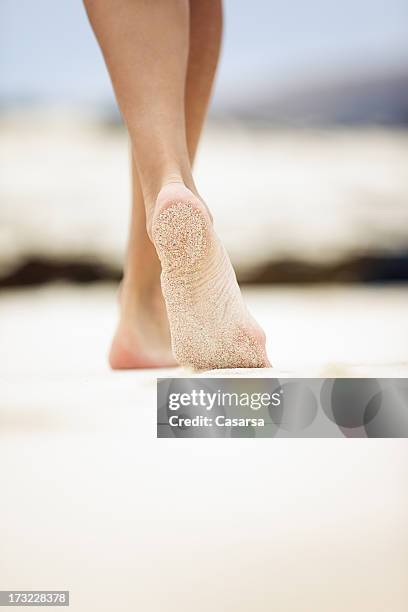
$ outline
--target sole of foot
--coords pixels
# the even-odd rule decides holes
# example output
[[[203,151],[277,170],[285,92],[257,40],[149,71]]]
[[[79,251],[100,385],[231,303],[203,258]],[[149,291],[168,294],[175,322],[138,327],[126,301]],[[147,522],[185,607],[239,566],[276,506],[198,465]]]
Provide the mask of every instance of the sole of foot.
[[[173,352],[179,364],[197,370],[236,368],[258,368],[271,367],[265,349],[265,334],[249,313],[244,303],[229,257],[214,230],[208,210],[201,200],[184,186],[167,186],[160,192],[152,221],[152,237],[162,265],[161,283],[170,325]]]

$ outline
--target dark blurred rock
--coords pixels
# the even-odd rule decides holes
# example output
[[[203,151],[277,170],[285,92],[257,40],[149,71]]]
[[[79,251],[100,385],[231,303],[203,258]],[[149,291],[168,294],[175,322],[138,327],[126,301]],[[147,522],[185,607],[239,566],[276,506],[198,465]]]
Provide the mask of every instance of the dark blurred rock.
[[[272,261],[245,274],[240,274],[239,268],[237,272],[238,280],[243,284],[258,284],[349,283],[408,282],[408,251],[395,254],[353,256],[346,260],[330,263],[326,265],[294,260],[282,260]],[[34,286],[52,282],[61,281],[83,284],[98,282],[119,282],[123,273],[118,267],[94,260],[31,258],[23,262],[14,269],[0,277],[0,289],[23,286]]]

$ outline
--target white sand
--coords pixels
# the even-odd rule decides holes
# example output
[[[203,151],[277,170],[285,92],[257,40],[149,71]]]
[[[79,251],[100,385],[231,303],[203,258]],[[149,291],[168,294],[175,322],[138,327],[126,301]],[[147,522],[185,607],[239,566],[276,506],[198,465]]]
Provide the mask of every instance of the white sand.
[[[406,469],[408,452],[405,440],[156,440],[155,433],[155,372],[110,373],[103,358],[114,323],[113,290],[109,287],[80,289],[63,287],[30,291],[13,291],[0,296],[0,582],[3,589],[71,589],[71,609],[76,612],[210,612],[405,612],[408,595],[406,579],[407,555],[407,514]],[[269,351],[278,368],[293,374],[317,374],[336,369],[346,374],[407,375],[408,297],[405,289],[343,288],[257,290],[246,293],[253,310],[267,329],[270,340]]]
[[[377,286],[350,286],[261,287],[245,289],[245,299],[251,311],[265,330],[268,340],[268,352],[274,367],[270,374],[286,373],[291,376],[408,376],[408,289],[405,285]],[[116,288],[110,285],[99,285],[84,288],[62,286],[25,290],[7,291],[0,293],[0,374],[4,380],[44,380],[72,377],[73,381],[91,377],[107,381],[134,381],[139,379],[154,382],[158,371],[138,373],[111,373],[107,366],[106,357],[116,318]],[[172,372],[178,375],[187,375],[178,368]]]
[[[315,262],[325,262],[360,252],[408,248],[408,220],[406,168],[407,131],[376,129],[317,131],[248,130],[238,127],[223,128],[216,125],[208,128],[196,162],[197,186],[213,212],[217,230],[242,278],[246,269],[265,261],[288,257]],[[19,116],[0,119],[0,272],[29,255],[47,255],[51,257],[91,257],[120,266],[125,245],[129,208],[128,148],[124,130],[103,130],[79,117],[66,117],[60,112],[55,117]]]

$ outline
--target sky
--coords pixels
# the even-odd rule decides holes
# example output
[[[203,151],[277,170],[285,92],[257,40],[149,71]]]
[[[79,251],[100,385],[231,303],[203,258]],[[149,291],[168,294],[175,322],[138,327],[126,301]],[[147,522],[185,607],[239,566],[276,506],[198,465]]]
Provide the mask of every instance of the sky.
[[[278,91],[300,81],[368,73],[375,74],[408,66],[408,3],[403,0],[308,0],[225,0],[225,35],[222,59],[216,86],[215,105],[221,105],[253,91],[262,94],[262,90],[274,88]],[[101,56],[80,0],[0,0],[0,100],[30,99],[67,105],[96,104],[109,104],[113,102],[111,87]]]

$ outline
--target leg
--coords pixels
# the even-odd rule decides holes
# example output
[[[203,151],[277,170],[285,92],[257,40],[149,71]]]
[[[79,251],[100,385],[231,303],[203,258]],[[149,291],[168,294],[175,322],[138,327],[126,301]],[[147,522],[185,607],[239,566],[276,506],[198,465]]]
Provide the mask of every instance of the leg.
[[[148,225],[160,190],[164,185],[177,182],[185,185],[195,192],[187,146],[184,107],[185,86],[189,48],[189,0],[85,0],[86,8],[106,61],[121,111],[128,129],[145,204]]]
[[[113,369],[128,369],[154,367],[170,367],[176,365],[172,352],[169,325],[166,309],[160,286],[161,266],[155,248],[147,234],[145,208],[136,166],[130,150],[130,158],[132,182],[132,203],[129,233],[123,280],[120,287],[119,299],[120,317],[109,355],[109,363]]]
[[[263,333],[249,315],[242,300],[230,262],[213,229],[208,210],[198,195],[192,177],[186,133],[184,96],[189,46],[189,3],[185,0],[158,0],[154,2],[125,0],[86,0],[88,11],[107,63],[118,100],[130,135],[145,205],[148,233],[152,238],[162,264],[162,286],[169,318],[174,352],[180,363],[198,368],[241,367],[261,367],[267,365]]]
[[[172,355],[168,320],[160,285],[161,266],[155,249],[147,233],[144,202],[137,169],[133,156],[131,156],[132,190],[132,209],[124,275],[120,293],[120,318],[111,349],[109,361],[114,369],[145,367],[150,365],[161,366],[170,366],[176,363]],[[222,13],[221,0],[190,0],[190,38],[185,97],[186,128],[188,149],[191,163],[194,159],[206,114],[219,57],[222,27]],[[152,345],[157,348],[152,356]]]
[[[193,163],[197,149],[207,111],[219,58],[222,34],[222,0],[190,0],[190,30],[189,53],[187,72],[185,98],[185,115],[187,135],[187,142],[191,163]]]

